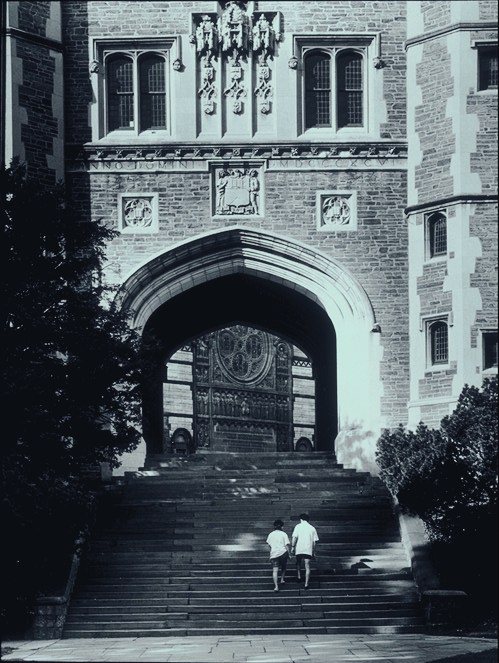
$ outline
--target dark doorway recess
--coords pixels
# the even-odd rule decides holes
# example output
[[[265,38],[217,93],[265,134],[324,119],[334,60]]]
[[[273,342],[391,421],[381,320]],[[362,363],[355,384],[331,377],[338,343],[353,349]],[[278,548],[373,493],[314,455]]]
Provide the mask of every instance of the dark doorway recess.
[[[219,278],[194,287],[171,299],[156,310],[149,319],[144,330],[144,337],[153,336],[159,343],[155,359],[157,367],[156,375],[144,385],[143,411],[144,415],[143,431],[148,453],[161,453],[163,449],[162,430],[162,380],[165,361],[182,345],[203,334],[234,324],[244,324],[255,327],[279,336],[300,347],[312,361],[316,392],[316,424],[317,450],[334,452],[334,441],[337,431],[336,335],[330,319],[320,305],[305,295],[291,288],[260,277],[241,274],[236,274]]]

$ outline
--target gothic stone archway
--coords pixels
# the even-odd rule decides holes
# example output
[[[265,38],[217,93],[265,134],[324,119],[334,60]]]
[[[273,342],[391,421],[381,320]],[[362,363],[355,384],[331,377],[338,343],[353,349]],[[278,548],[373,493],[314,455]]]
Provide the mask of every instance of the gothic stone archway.
[[[335,260],[303,244],[273,234],[240,227],[230,227],[183,241],[145,263],[127,278],[122,289],[122,303],[131,309],[134,327],[146,331],[153,330],[161,336],[165,356],[186,341],[216,328],[239,323],[253,325],[281,334],[310,353],[317,365],[317,432],[320,439],[319,448],[332,449],[336,432],[352,422],[367,435],[379,425],[381,389],[379,382],[380,349],[371,331],[375,318],[367,295],[352,275]],[[160,441],[160,395],[157,385],[151,384],[146,391],[144,403],[145,424],[144,433],[150,452],[159,450]],[[361,379],[352,380],[352,374],[361,375]]]

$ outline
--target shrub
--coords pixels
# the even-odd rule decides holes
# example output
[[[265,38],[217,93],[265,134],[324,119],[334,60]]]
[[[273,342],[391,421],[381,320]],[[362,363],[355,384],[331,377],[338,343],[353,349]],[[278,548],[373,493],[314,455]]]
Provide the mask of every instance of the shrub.
[[[439,430],[433,430],[420,423],[415,431],[407,431],[401,426],[392,431],[384,431],[378,442],[376,455],[381,477],[404,511],[420,516],[424,523],[432,544],[432,550],[444,586],[467,590],[476,600],[475,607],[497,610],[497,600],[495,588],[497,584],[497,478],[498,421],[497,416],[498,384],[495,378],[485,380],[480,391],[477,387],[465,385],[453,413],[442,420]]]

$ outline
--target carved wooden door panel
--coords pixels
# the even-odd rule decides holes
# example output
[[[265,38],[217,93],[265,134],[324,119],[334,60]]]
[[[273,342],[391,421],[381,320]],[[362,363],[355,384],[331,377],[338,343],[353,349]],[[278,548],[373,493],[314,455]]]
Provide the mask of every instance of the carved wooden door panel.
[[[193,343],[194,381],[193,387],[194,413],[194,436],[196,446],[225,451],[258,451],[293,450],[292,357],[292,345],[266,332],[242,325],[236,325],[204,336]]]

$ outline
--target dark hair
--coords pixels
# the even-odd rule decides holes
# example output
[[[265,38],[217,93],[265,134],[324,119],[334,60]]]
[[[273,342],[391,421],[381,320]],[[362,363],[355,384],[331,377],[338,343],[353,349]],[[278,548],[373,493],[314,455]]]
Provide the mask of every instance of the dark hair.
[[[283,527],[283,521],[279,519],[278,519],[274,521],[273,525],[274,527],[279,529]]]
[[[308,522],[309,520],[309,515],[306,513],[302,513],[299,515],[299,519],[302,520],[304,520]]]

